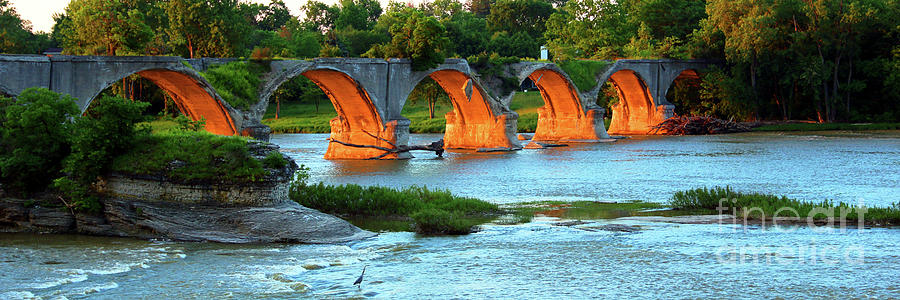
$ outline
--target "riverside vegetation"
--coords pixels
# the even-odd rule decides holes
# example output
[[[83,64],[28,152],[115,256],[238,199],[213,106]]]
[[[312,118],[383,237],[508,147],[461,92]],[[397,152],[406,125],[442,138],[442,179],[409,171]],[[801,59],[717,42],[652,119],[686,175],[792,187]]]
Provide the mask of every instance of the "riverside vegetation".
[[[823,209],[830,212],[834,212],[834,218],[840,218],[842,210],[846,212],[846,221],[858,221],[860,207],[841,202],[835,203],[827,200],[820,202],[803,201],[786,197],[767,194],[738,192],[728,187],[714,187],[712,188],[700,188],[676,192],[672,197],[669,204],[674,209],[705,210],[714,211],[721,208],[724,213],[739,213],[736,217],[743,217],[746,213],[748,218],[760,220],[769,220],[775,217],[799,218],[804,220],[809,217],[816,219],[824,219],[829,216],[819,213],[815,213],[814,209]],[[889,207],[866,207],[863,216],[865,223],[871,225],[900,225],[900,201]]]
[[[282,167],[289,162],[279,153],[273,152],[261,160],[250,159],[247,138],[218,136],[200,131],[203,122],[190,121],[183,116],[166,122],[169,129],[152,131],[146,124],[139,124],[146,118],[141,114],[148,104],[110,96],[103,96],[95,100],[91,107],[83,116],[79,116],[73,99],[42,88],[26,89],[17,99],[0,98],[0,130],[3,150],[0,154],[0,181],[6,194],[22,197],[41,196],[62,204],[72,210],[96,212],[100,210],[99,196],[92,188],[97,179],[112,172],[133,175],[159,176],[182,182],[203,181],[241,183],[261,181],[272,170]],[[181,164],[177,169],[170,166],[174,162]]]

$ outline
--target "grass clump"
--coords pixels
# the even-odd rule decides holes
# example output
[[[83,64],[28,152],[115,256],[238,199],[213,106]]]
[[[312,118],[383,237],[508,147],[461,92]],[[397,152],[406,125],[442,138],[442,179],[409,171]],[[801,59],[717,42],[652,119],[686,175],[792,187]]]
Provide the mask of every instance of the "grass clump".
[[[252,157],[249,151],[246,139],[233,137],[219,136],[204,132],[169,131],[160,133],[136,136],[135,143],[141,147],[134,147],[116,158],[111,166],[113,172],[131,175],[160,176],[186,183],[203,182],[212,182],[247,183],[263,180],[269,173],[264,168],[264,163]],[[276,159],[272,157],[270,164],[274,164]]]
[[[412,186],[401,189],[375,186],[366,187],[352,184],[334,186],[322,183],[307,185],[305,181],[309,176],[302,167],[297,178],[292,184],[290,190],[290,197],[301,205],[350,219],[378,217],[397,220],[408,223],[414,221],[418,233],[429,234],[463,234],[471,232],[475,226],[484,222],[486,217],[498,213],[499,209],[497,205],[478,199],[454,196],[447,190],[432,190],[425,187]]]
[[[592,90],[598,83],[596,78],[612,63],[607,61],[579,60],[567,60],[555,62],[566,73],[581,92]]]
[[[261,76],[270,70],[264,63],[252,61],[235,61],[225,64],[214,66],[200,74],[214,87],[216,91],[231,107],[245,110],[258,101],[258,95]]]
[[[827,218],[829,213],[837,219],[842,217],[849,221],[858,221],[861,215],[867,224],[900,224],[900,202],[890,207],[859,207],[841,202],[836,203],[827,200],[820,203],[793,199],[781,196],[767,194],[738,192],[729,187],[714,187],[709,189],[701,188],[676,192],[668,202],[672,207],[678,209],[699,209],[716,210],[736,214],[741,217],[765,220],[777,217],[782,218],[795,218],[806,219],[810,217],[821,220]]]
[[[265,168],[278,169],[285,167],[289,163],[287,159],[284,158],[283,154],[277,151],[273,151],[268,153],[262,161],[262,163]]]
[[[789,124],[777,124],[760,126],[752,129],[754,131],[766,132],[775,131],[826,131],[841,130],[854,131],[877,130],[900,130],[900,123],[791,123]]]
[[[462,213],[430,208],[418,211],[410,216],[415,222],[417,232],[434,233],[453,234],[457,235],[470,233],[474,227],[480,224],[478,220],[467,219]]]

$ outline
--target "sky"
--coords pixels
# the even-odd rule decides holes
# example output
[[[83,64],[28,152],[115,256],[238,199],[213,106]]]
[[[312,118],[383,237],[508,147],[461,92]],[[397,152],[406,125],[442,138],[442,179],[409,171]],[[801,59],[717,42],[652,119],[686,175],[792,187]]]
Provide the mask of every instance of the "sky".
[[[50,32],[54,23],[52,17],[54,13],[62,13],[70,0],[11,0],[12,5],[23,19],[31,21],[34,32]],[[308,0],[283,0],[293,15],[299,15],[299,8],[305,4]],[[270,0],[252,0],[246,2],[251,2],[269,4]],[[328,4],[333,4],[338,2],[338,0],[318,0]],[[380,0],[383,7],[388,2],[384,0]],[[412,1],[417,3],[420,1]]]

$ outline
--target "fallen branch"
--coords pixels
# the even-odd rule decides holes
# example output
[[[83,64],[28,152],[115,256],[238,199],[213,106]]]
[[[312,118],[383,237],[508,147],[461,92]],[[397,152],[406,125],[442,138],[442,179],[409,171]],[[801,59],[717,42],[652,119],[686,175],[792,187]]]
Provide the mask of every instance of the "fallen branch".
[[[438,157],[442,157],[444,150],[443,146],[444,144],[443,139],[432,143],[428,145],[414,145],[406,146],[404,145],[398,146],[382,138],[372,136],[393,146],[393,148],[390,148],[373,145],[354,144],[334,139],[329,139],[329,141],[350,147],[359,148],[367,148],[380,150],[385,152],[380,155],[368,158],[370,160],[376,160],[381,159],[389,155],[402,153],[416,150],[427,151],[433,151]],[[367,131],[366,133],[371,136]]]

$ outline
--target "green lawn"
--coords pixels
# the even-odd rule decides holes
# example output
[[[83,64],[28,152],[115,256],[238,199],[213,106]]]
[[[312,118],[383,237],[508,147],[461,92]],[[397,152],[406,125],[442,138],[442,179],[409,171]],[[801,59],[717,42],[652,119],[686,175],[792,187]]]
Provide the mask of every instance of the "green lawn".
[[[275,120],[276,105],[271,102],[263,119],[263,124],[270,126],[273,133],[330,133],[329,121],[337,115],[331,103],[322,101],[317,112],[314,104],[290,102],[282,103],[278,120]],[[436,106],[434,119],[431,119],[425,101],[414,104],[408,100],[402,111],[402,115],[411,120],[410,133],[443,133],[445,126],[445,114],[452,110],[452,106],[448,102]],[[545,104],[539,92],[521,92],[516,94],[511,105],[512,109],[519,113],[519,132],[534,132],[537,122],[537,109]]]

